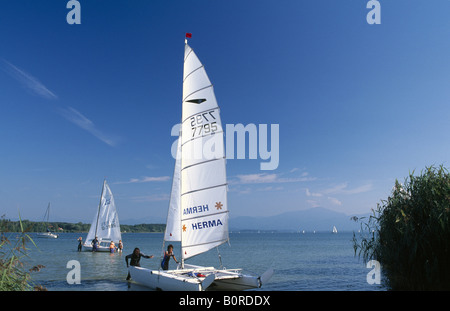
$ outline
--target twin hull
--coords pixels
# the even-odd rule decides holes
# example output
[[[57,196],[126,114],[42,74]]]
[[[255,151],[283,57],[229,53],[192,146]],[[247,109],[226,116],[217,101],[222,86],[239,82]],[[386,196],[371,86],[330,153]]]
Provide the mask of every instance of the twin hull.
[[[261,286],[260,278],[258,277],[240,274],[239,270],[219,270],[212,267],[197,267],[194,269],[168,270],[152,270],[140,267],[130,266],[129,270],[132,280],[137,283],[156,290],[173,291],[189,291],[222,290],[230,291],[231,290],[244,290],[253,288],[257,288]],[[191,276],[195,273],[201,273],[206,276],[202,277]]]

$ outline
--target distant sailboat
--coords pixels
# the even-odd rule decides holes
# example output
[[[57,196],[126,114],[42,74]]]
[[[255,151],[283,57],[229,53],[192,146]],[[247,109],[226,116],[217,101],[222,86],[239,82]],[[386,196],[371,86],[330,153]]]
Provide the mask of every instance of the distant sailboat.
[[[337,234],[338,232],[336,226],[333,226],[332,232],[333,234]]]
[[[51,232],[49,222],[50,204],[51,203],[49,203],[45,213],[44,216],[44,224],[46,224],[47,231],[42,233],[38,233],[37,236],[37,237],[42,238],[58,238],[58,235],[54,233]]]
[[[132,279],[136,282],[155,289],[200,291],[207,290],[241,290],[261,287],[271,276],[274,271],[270,269],[260,277],[244,274],[241,269],[229,269],[188,265],[183,262],[187,259],[207,251],[229,241],[226,166],[225,152],[223,146],[223,134],[219,110],[212,85],[201,62],[186,41],[185,47],[182,116],[182,129],[179,136],[166,229],[163,242],[181,241],[181,268],[173,270],[152,270],[141,267],[130,266],[129,270]],[[211,150],[214,146],[214,151],[208,157],[204,154]],[[199,150],[203,151],[201,155],[196,154]]]
[[[110,251],[109,247],[112,240],[117,245],[121,238],[120,225],[113,195],[105,179],[104,181],[100,201],[97,212],[96,212],[85,242],[83,246],[83,251],[92,251],[93,248],[92,242],[96,236],[99,240],[97,251],[104,252],[108,252]]]

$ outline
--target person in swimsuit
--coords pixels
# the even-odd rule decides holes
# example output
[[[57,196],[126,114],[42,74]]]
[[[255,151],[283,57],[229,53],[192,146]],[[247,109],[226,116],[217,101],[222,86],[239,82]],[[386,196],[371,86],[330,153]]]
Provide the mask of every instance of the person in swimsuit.
[[[113,241],[110,242],[109,250],[110,248],[110,253],[114,253],[116,248],[116,247]]]
[[[140,258],[142,257],[147,258],[151,258],[155,257],[153,255],[149,256],[145,255],[146,254],[141,253],[139,248],[135,248],[132,254],[127,255],[125,258],[126,264],[128,268],[130,266],[128,265],[140,267]],[[129,271],[126,280],[130,280],[131,278]],[[128,262],[129,258],[130,260],[130,265]]]
[[[98,244],[99,242],[97,238],[97,235],[95,238],[91,243],[92,247],[93,245],[92,251],[95,252],[96,252],[98,248]]]
[[[161,263],[161,266],[163,270],[168,270],[168,268],[170,257],[174,257],[173,258],[178,265],[178,262],[173,253],[173,245],[171,244],[167,246],[169,247],[168,248],[164,255],[164,257]]]
[[[80,252],[82,251],[82,237],[79,237],[78,240],[78,250],[77,248],[78,252]]]

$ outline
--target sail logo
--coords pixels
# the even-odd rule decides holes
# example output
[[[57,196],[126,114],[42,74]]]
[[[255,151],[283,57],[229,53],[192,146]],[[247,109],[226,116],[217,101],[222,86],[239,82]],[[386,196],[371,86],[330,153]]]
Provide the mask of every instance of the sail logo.
[[[102,230],[104,230],[118,227],[118,226],[115,221],[114,221],[110,223],[105,222],[104,221],[101,225]]]
[[[204,205],[202,205],[186,208],[183,211],[183,215],[189,215],[204,212],[209,211],[208,204]]]
[[[212,220],[200,222],[194,223],[192,223],[192,230],[200,230],[208,228],[218,227],[219,226],[223,226],[223,224],[220,219],[216,219],[218,220]]]

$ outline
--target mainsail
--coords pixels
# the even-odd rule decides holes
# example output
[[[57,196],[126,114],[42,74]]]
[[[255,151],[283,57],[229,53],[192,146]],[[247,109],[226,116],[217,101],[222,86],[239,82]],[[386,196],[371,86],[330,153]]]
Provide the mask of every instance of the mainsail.
[[[182,258],[185,259],[207,251],[228,241],[229,237],[228,230],[227,187],[222,125],[219,113],[219,108],[214,93],[213,87],[202,64],[192,49],[186,43],[185,48],[183,86],[182,120],[181,131],[178,143],[177,158],[175,167],[165,240],[174,241],[181,241]]]
[[[105,180],[103,184],[102,192],[99,205],[98,211],[95,215],[88,234],[86,240],[86,244],[90,245],[91,241],[97,236],[101,240],[109,240],[113,241],[117,243],[121,238],[120,226],[117,212],[115,204],[113,195],[108,185]]]

